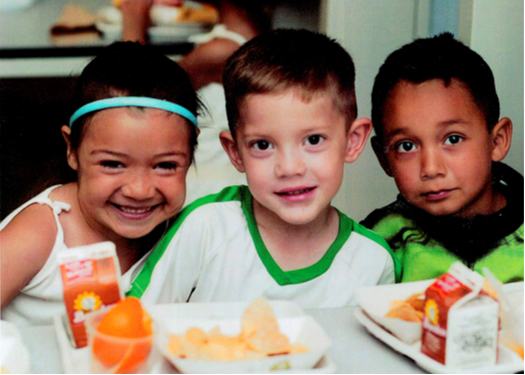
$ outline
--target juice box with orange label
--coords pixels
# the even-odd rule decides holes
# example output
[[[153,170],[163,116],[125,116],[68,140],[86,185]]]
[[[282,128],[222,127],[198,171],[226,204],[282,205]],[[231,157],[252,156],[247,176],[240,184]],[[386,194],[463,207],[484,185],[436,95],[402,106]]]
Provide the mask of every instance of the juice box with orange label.
[[[58,261],[62,278],[65,303],[68,323],[67,328],[74,341],[75,347],[80,348],[87,346],[87,338],[84,323],[86,314],[90,312],[115,303],[123,298],[119,284],[120,268],[116,254],[115,245],[111,242],[103,242],[85,246],[71,248],[59,254]]]
[[[498,350],[499,302],[482,290],[485,278],[458,262],[453,264],[449,271],[440,277],[426,290],[425,297],[424,317],[422,325],[422,339],[421,352],[444,365],[456,368],[464,368],[495,365],[497,361]]]

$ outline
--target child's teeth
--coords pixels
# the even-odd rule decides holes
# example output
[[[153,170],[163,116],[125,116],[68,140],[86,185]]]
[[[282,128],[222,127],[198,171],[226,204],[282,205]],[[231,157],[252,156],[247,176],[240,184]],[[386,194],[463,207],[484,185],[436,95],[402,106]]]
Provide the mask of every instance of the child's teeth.
[[[287,192],[284,194],[291,195],[300,194],[304,193],[308,191],[308,189],[302,189],[304,190],[300,190]]]
[[[133,208],[121,207],[122,211],[123,211],[127,213],[138,214],[144,213],[150,210],[150,208],[135,209]]]

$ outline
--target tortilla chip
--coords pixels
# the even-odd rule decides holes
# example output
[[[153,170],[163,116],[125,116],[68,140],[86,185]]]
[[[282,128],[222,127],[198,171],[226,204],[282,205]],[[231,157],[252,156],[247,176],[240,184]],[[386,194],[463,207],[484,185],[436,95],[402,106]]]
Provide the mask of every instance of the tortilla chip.
[[[289,339],[279,331],[278,323],[271,307],[265,299],[259,298],[247,307],[241,321],[242,331],[236,336],[228,336],[221,334],[219,327],[215,327],[207,333],[198,328],[191,328],[183,335],[171,335],[171,341],[168,345],[170,352],[182,358],[205,360],[230,361],[247,359],[252,360],[274,355],[301,353],[309,350],[305,346],[298,344],[290,344]]]
[[[399,304],[388,312],[384,317],[391,318],[395,318],[410,322],[414,322],[421,323],[423,316],[422,312],[417,311],[411,305],[406,302],[402,303],[404,304]]]
[[[196,346],[203,346],[205,345],[207,336],[205,332],[198,328],[190,328],[186,333],[185,335],[185,339],[189,342]]]
[[[425,298],[424,293],[422,292],[420,293],[416,293],[410,296],[406,299],[406,302],[410,304],[415,310],[423,312],[422,311],[424,310]]]
[[[309,348],[301,344],[297,343],[292,343],[291,345],[291,349],[290,354],[294,354],[308,352],[309,350]]]
[[[243,332],[248,336],[259,331],[278,332],[279,330],[278,324],[272,309],[268,303],[264,298],[260,297],[248,306],[243,315],[241,323]]]
[[[179,356],[183,353],[184,347],[184,346],[178,335],[170,335],[170,341],[168,344],[168,348],[172,354]]]

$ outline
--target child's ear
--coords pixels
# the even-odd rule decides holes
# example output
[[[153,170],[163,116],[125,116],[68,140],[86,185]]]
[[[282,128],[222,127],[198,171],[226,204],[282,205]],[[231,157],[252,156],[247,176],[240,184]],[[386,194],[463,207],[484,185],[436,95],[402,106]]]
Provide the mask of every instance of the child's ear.
[[[228,155],[231,162],[234,166],[239,172],[244,173],[245,169],[241,158],[239,152],[237,145],[231,133],[227,131],[222,131],[220,134],[220,141],[224,149]]]
[[[368,138],[372,130],[372,125],[371,121],[367,118],[359,118],[354,121],[350,127],[348,131],[347,138],[347,151],[345,159],[345,162],[350,163],[354,162],[359,156],[365,148]]]
[[[71,128],[67,125],[63,125],[61,129],[61,131],[67,145],[67,160],[70,167],[74,170],[78,170],[78,162],[77,155],[76,151],[73,151],[71,144],[70,136],[71,134]]]
[[[495,125],[491,132],[491,137],[493,145],[492,154],[492,161],[497,162],[503,160],[507,154],[511,146],[512,134],[513,127],[512,122],[509,118],[504,117]]]
[[[380,140],[377,136],[373,136],[371,140],[372,147],[377,158],[382,168],[388,176],[392,177],[392,172],[388,162],[387,159],[382,142]]]

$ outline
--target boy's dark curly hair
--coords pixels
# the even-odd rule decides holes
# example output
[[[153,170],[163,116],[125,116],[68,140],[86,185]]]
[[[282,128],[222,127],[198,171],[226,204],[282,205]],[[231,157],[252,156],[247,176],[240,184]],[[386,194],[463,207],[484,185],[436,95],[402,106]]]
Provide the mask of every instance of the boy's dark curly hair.
[[[434,79],[442,79],[448,87],[451,79],[456,79],[463,83],[469,90],[476,104],[485,116],[488,131],[499,121],[500,108],[493,75],[491,69],[481,56],[470,48],[454,38],[451,33],[443,33],[434,37],[417,39],[393,52],[387,58],[376,76],[372,93],[372,120],[375,132],[381,142],[383,135],[383,118],[385,103],[397,83],[404,80],[413,83],[420,83]]]

